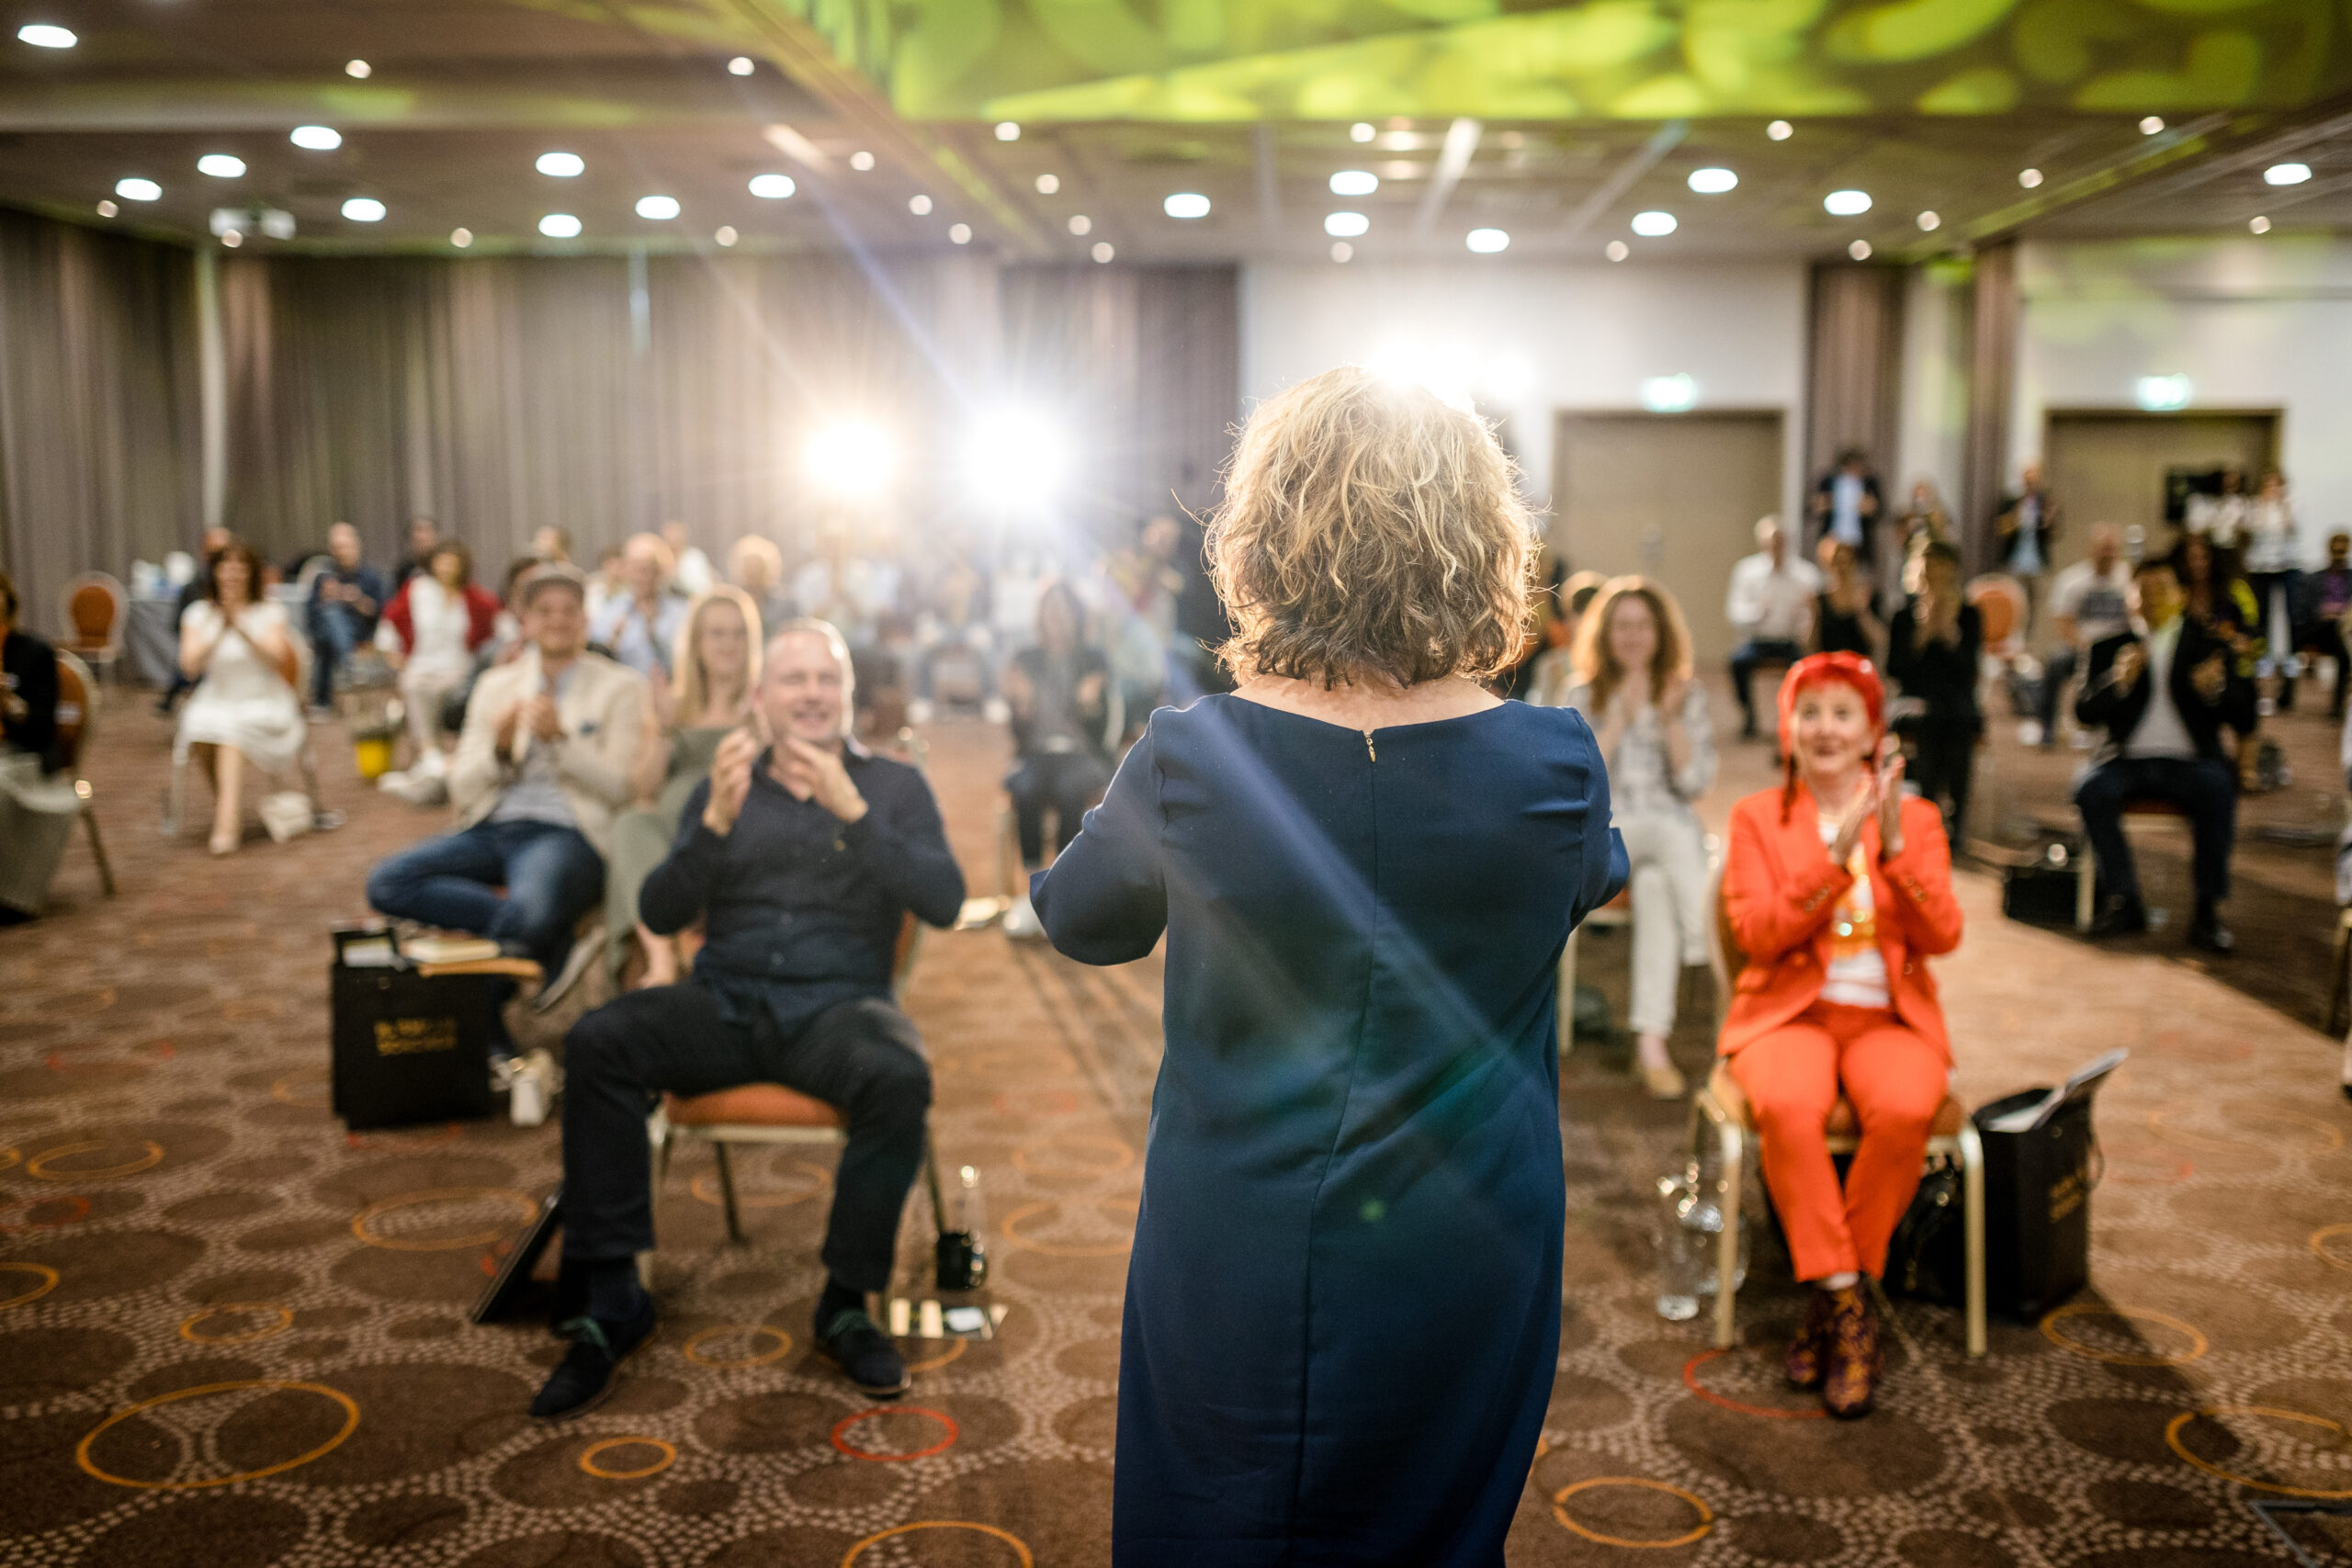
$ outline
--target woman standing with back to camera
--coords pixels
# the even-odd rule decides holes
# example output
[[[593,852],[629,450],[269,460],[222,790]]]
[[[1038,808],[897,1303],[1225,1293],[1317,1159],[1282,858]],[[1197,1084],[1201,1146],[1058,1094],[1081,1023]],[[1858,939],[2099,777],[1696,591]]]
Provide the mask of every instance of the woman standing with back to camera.
[[[1223,651],[1239,689],[1156,715],[1083,830],[1032,891],[1054,945],[1084,963],[1127,963],[1168,935],[1165,1037],[1125,1301],[1114,1486],[1114,1561],[1123,1568],[1292,1562],[1498,1565],[1555,1378],[1564,1214],[1554,1020],[1556,959],[1574,923],[1613,895],[1627,874],[1591,730],[1574,712],[1498,702],[1477,684],[1519,652],[1532,542],[1510,462],[1481,421],[1353,367],[1317,376],[1261,406],[1242,434],[1208,538],[1215,581],[1238,629]]]

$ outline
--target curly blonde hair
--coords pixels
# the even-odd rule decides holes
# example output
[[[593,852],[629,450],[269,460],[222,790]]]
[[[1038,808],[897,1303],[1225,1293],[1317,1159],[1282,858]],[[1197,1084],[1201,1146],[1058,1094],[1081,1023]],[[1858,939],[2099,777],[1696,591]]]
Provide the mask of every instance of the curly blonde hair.
[[[1261,404],[1242,430],[1205,542],[1213,582],[1237,629],[1217,652],[1235,674],[1319,680],[1326,688],[1369,679],[1404,685],[1459,675],[1484,680],[1510,665],[1521,651],[1535,550],[1528,512],[1517,490],[1515,468],[1486,423],[1422,388],[1391,383],[1359,367],[1341,367],[1308,379]]]

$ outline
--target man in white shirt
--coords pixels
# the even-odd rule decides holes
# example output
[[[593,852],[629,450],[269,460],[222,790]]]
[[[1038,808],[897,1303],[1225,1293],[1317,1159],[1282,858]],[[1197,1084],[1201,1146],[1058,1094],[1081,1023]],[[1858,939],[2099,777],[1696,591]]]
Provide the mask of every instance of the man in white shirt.
[[[2083,654],[2097,644],[2130,629],[2129,598],[2132,573],[2121,556],[2120,532],[2113,524],[2096,524],[2089,534],[2090,557],[2065,569],[2055,578],[2049,604],[2058,640],[2047,660],[2039,711],[2044,750],[2056,744],[2056,714],[2063,690],[2081,667]]]
[[[1777,517],[1766,516],[1755,525],[1758,552],[1737,562],[1731,574],[1724,615],[1741,638],[1730,659],[1731,680],[1743,714],[1742,739],[1753,739],[1758,736],[1750,682],[1757,666],[1767,662],[1792,663],[1803,657],[1812,634],[1816,597],[1821,591],[1821,578],[1815,567],[1791,553]]]
[[[2234,938],[2220,919],[2218,905],[2228,897],[2237,773],[2220,739],[2224,725],[2245,738],[2255,724],[2253,684],[2238,674],[2231,647],[2183,614],[2186,599],[2168,564],[2155,560],[2141,563],[2132,579],[2133,627],[2093,644],[2076,714],[2082,724],[2105,728],[2109,736],[2094,764],[2076,783],[2075,796],[2107,891],[2093,931],[2100,935],[2144,931],[2148,926],[2130,846],[2121,829],[2122,813],[2133,802],[2153,801],[2177,806],[2188,814],[2192,830],[2196,914],[2188,932],[2191,944],[2219,954],[2233,951]]]

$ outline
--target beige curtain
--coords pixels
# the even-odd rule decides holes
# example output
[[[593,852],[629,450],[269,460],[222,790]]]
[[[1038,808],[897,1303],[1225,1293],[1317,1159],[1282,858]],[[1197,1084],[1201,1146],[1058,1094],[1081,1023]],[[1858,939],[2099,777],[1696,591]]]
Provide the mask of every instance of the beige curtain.
[[[62,630],[60,591],[75,573],[94,567],[122,576],[132,558],[158,559],[170,549],[193,546],[200,525],[198,402],[192,254],[184,250],[0,209],[0,561],[20,588],[29,626],[53,634]]]

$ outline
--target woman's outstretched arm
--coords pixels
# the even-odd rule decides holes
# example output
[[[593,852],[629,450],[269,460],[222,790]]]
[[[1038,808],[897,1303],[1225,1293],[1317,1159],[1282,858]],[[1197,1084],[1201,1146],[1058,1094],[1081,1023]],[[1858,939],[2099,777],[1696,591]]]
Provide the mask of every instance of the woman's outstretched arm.
[[[1080,832],[1047,870],[1032,876],[1033,906],[1054,946],[1067,956],[1090,964],[1112,964],[1137,960],[1152,952],[1166,924],[1167,909],[1160,838],[1161,819],[1153,734],[1148,728],[1122,763],[1102,804],[1087,814]]]

